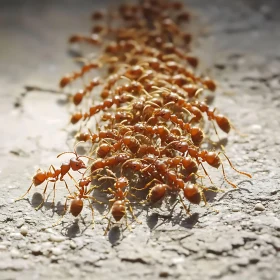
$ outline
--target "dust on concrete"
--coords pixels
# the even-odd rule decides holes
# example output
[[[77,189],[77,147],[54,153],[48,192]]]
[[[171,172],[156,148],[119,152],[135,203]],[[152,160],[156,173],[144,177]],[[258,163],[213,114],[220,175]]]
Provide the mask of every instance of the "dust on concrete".
[[[103,235],[105,225],[100,213],[96,211],[96,229],[90,229],[90,211],[86,211],[81,220],[66,215],[61,226],[51,227],[60,218],[57,214],[64,200],[62,190],[58,190],[57,195],[61,202],[53,208],[48,204],[39,211],[33,209],[40,197],[38,193],[31,192],[26,199],[14,204],[13,200],[23,194],[30,184],[30,178],[39,167],[46,167],[51,163],[60,164],[54,160],[59,152],[68,150],[68,133],[64,128],[71,129],[67,123],[69,109],[64,103],[64,96],[33,91],[21,98],[20,94],[24,92],[24,85],[33,84],[54,88],[60,76],[76,67],[67,56],[66,38],[70,33],[88,29],[90,25],[87,16],[93,5],[85,1],[43,1],[43,7],[30,1],[16,7],[6,3],[0,14],[5,23],[1,26],[0,81],[1,158],[0,165],[0,279],[27,279],[90,278],[107,279],[111,277],[133,279],[156,279],[160,278],[183,279],[278,279],[280,271],[279,168],[280,73],[280,36],[278,14],[279,8],[278,1],[220,1],[187,1],[194,12],[195,20],[205,27],[195,42],[195,51],[202,59],[202,67],[218,80],[219,88],[214,105],[230,118],[235,127],[246,136],[241,136],[234,131],[230,134],[226,152],[238,168],[252,174],[254,179],[248,182],[229,168],[225,169],[228,175],[241,189],[217,195],[210,206],[220,211],[217,215],[211,208],[199,207],[193,209],[194,215],[188,218],[179,206],[170,214],[154,208],[137,213],[143,225],[134,224],[132,233],[114,226],[107,237]],[[216,184],[221,186],[223,179],[217,176]],[[78,22],[72,18],[82,18]]]

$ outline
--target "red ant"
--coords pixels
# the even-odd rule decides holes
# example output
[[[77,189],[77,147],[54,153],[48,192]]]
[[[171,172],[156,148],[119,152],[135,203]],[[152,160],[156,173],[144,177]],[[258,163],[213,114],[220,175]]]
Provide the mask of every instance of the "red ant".
[[[98,179],[101,180],[111,179],[115,181],[114,186],[114,190],[110,188],[107,188],[108,191],[114,195],[114,198],[109,200],[109,202],[113,202],[113,204],[110,209],[109,212],[103,217],[108,219],[108,225],[105,231],[104,235],[106,235],[110,227],[111,223],[111,217],[109,220],[107,217],[110,212],[117,223],[118,222],[125,216],[126,218],[126,224],[129,229],[130,229],[127,219],[127,214],[126,209],[128,208],[132,216],[135,220],[138,223],[142,223],[137,220],[137,219],[133,212],[132,208],[128,199],[126,198],[128,194],[128,190],[124,191],[122,190],[127,187],[128,187],[129,183],[126,177],[122,176],[123,177],[117,178],[116,176],[111,170],[107,169],[106,168],[107,173],[108,173],[112,176],[104,176]]]
[[[104,19],[105,15],[105,12],[101,10],[100,10],[93,12],[91,17],[94,21],[99,20],[100,20]]]
[[[235,188],[236,188],[236,185],[228,180],[225,174],[224,167],[224,166],[220,159],[219,154],[223,154],[226,158],[230,165],[232,169],[239,173],[251,178],[251,175],[247,173],[237,170],[232,164],[228,157],[222,151],[217,154],[213,152],[210,152],[206,150],[199,151],[196,147],[192,146],[189,146],[188,142],[180,141],[175,141],[171,143],[170,142],[169,146],[171,145],[174,149],[184,154],[184,153],[188,152],[189,155],[197,160],[197,161],[202,167],[205,173],[208,177],[210,179],[211,183],[213,183],[207,172],[202,164],[205,161],[211,166],[215,168],[219,168],[221,164],[222,168],[223,174],[225,181]],[[202,163],[199,159],[200,157],[202,161]]]
[[[203,141],[204,137],[203,131],[198,127],[192,127],[191,128],[190,123],[186,123],[176,115],[172,113],[169,109],[163,108],[154,108],[154,107],[150,105],[146,105],[144,109],[143,110],[143,114],[151,117],[147,120],[147,123],[153,121],[153,122],[157,122],[157,120],[159,117],[167,121],[171,121],[171,122],[176,124],[177,125],[183,130],[187,131],[190,135],[194,144],[198,146],[199,146],[202,141]]]
[[[76,35],[72,35],[69,39],[69,43],[76,43],[85,42],[89,44],[96,45],[100,45],[101,41],[100,36],[97,34],[93,34],[90,36]]]
[[[105,110],[111,108],[114,104],[118,106],[120,106],[120,104],[125,103],[132,100],[134,98],[132,95],[126,94],[122,94],[124,95],[112,97],[114,98],[112,99],[108,99],[104,101],[103,102],[103,103],[90,107],[89,112],[90,113],[87,113],[83,114],[84,119],[88,119],[97,113],[102,110]]]
[[[98,159],[94,161],[91,165],[91,174],[100,170],[101,169],[102,169],[105,167],[113,167],[123,163],[130,159],[131,157],[129,154],[125,153],[120,153],[106,158],[104,159]]]
[[[89,177],[81,178],[78,182],[70,175],[71,179],[75,181],[75,185],[78,191],[79,192],[74,192],[74,195],[70,194],[66,199],[64,207],[64,212],[60,220],[56,223],[53,226],[57,225],[62,219],[64,216],[67,210],[67,204],[68,200],[72,200],[70,206],[69,212],[75,217],[77,217],[82,211],[84,206],[83,199],[92,200],[100,204],[103,204],[94,197],[89,195],[93,189],[94,188],[89,188],[87,191],[87,188],[90,184],[92,180],[91,177]],[[94,227],[94,210],[91,203],[89,201],[89,205],[92,213],[92,227]]]
[[[73,153],[76,157],[71,158],[71,159],[67,162],[62,163],[60,168],[56,170],[52,164],[47,172],[46,172],[40,169],[38,169],[37,173],[33,176],[32,183],[25,194],[16,200],[19,200],[25,197],[29,192],[33,185],[36,187],[36,186],[40,185],[46,181],[47,179],[47,183],[45,188],[43,192],[43,198],[42,203],[35,209],[39,209],[43,204],[45,200],[45,196],[49,182],[53,182],[54,184],[53,188],[54,192],[53,203],[54,205],[55,195],[55,189],[57,181],[59,180],[64,182],[67,189],[70,194],[72,194],[71,193],[65,180],[64,181],[64,177],[67,173],[70,177],[71,176],[68,172],[71,170],[80,172],[81,169],[85,169],[86,167],[85,163],[79,158],[81,157],[85,157],[89,159],[92,159],[86,156],[78,156],[76,150],[76,145],[74,148],[74,152],[64,152],[58,155],[57,158],[64,154],[69,153]],[[50,170],[52,169],[53,171]]]
[[[229,120],[225,117],[221,115],[216,115],[214,114],[215,110],[211,111],[210,110],[209,108],[205,103],[196,101],[192,103],[187,102],[176,94],[171,92],[167,92],[165,91],[162,96],[163,96],[167,103],[174,102],[179,106],[181,106],[185,108],[195,116],[190,122],[193,121],[199,122],[202,117],[201,111],[202,112],[206,112],[207,116],[208,116],[209,120],[215,120],[220,128],[224,131],[224,132],[229,133],[230,129],[230,125]],[[200,110],[196,110],[195,108],[196,107]]]

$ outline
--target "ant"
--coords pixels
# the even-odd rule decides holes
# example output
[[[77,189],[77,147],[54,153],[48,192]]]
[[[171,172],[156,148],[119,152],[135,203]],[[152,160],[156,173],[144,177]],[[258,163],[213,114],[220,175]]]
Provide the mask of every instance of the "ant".
[[[54,195],[52,204],[54,204],[55,196],[55,192],[56,182],[59,180],[64,182],[67,189],[70,194],[70,191],[66,182],[63,178],[66,174],[68,174],[69,169],[63,163],[59,169],[55,169],[55,168],[52,164],[49,168],[47,172],[41,169],[38,169],[36,173],[33,177],[32,179],[32,183],[28,189],[27,189],[26,193],[14,201],[18,201],[22,199],[28,194],[34,184],[35,188],[36,187],[42,184],[46,181],[47,181],[47,183],[44,189],[43,194],[43,199],[39,206],[35,208],[37,209],[36,210],[40,209],[43,204],[45,200],[45,196],[49,182],[53,182],[54,184],[53,188],[54,192]],[[60,180],[59,178],[60,175]]]
[[[75,185],[78,191],[73,194],[68,195],[65,202],[64,208],[64,212],[61,218],[58,222],[52,226],[56,226],[63,218],[66,212],[68,207],[67,204],[68,200],[72,200],[70,206],[69,212],[75,217],[76,217],[82,212],[84,205],[83,199],[87,199],[92,213],[92,227],[94,227],[94,210],[91,203],[90,204],[90,200],[92,200],[100,204],[103,204],[94,197],[90,195],[89,195],[93,189],[95,187],[89,188],[87,191],[87,188],[90,184],[92,180],[91,177],[86,177],[81,178],[78,182],[70,175],[69,175],[71,179],[75,181]]]
[[[132,100],[134,98],[132,95],[128,94],[124,94],[121,96],[114,96],[113,99],[108,99],[104,101],[103,102],[103,103],[90,107],[89,112],[90,113],[86,113],[82,114],[83,119],[85,120],[90,118],[102,110],[105,110],[110,108],[115,104],[116,106],[120,106],[120,104],[125,103]],[[73,124],[72,120],[74,117],[75,116],[81,113],[76,113],[72,116],[71,121]],[[80,119],[76,121],[78,122],[81,118],[79,118]],[[78,116],[80,117],[80,115]]]
[[[128,199],[126,198],[128,194],[128,190],[124,191],[122,190],[130,185],[127,178],[123,176],[122,176],[118,178],[117,177],[111,170],[106,168],[106,172],[112,176],[104,176],[98,179],[99,180],[103,180],[110,179],[115,181],[114,186],[114,190],[110,188],[107,188],[107,192],[108,191],[114,195],[114,198],[110,199],[109,202],[113,202],[112,207],[111,205],[109,212],[103,217],[107,219],[108,219],[108,225],[104,233],[104,235],[106,235],[110,227],[111,223],[111,217],[109,220],[107,217],[110,212],[117,223],[118,222],[125,216],[126,220],[126,225],[130,230],[130,226],[128,225],[127,216],[127,209],[129,210],[132,216],[135,220],[136,222],[141,224],[141,223],[136,217],[133,212],[131,205]]]
[[[186,123],[180,118],[176,115],[172,113],[169,109],[163,108],[155,108],[151,105],[147,104],[143,110],[144,117],[146,115],[150,116],[146,123],[151,122],[157,123],[157,119],[160,118],[164,119],[166,121],[170,121],[175,124],[179,126],[182,130],[184,130],[189,133],[193,142],[196,146],[200,145],[204,138],[204,134],[202,130],[198,127],[192,127],[191,128],[190,123]],[[200,113],[199,109],[197,111]]]
[[[69,172],[71,168],[71,170],[80,172],[81,169],[85,169],[86,167],[85,163],[79,158],[81,157],[85,157],[89,159],[91,159],[89,157],[85,156],[78,156],[76,150],[76,145],[74,148],[74,152],[64,152],[58,155],[57,158],[64,154],[69,153],[73,153],[76,157],[71,158],[68,162],[66,162],[62,163],[60,168],[57,169],[56,170],[52,164],[47,172],[46,172],[40,169],[38,169],[36,174],[34,175],[32,179],[32,183],[24,195],[17,199],[16,201],[23,199],[29,192],[33,185],[36,187],[36,186],[40,185],[46,181],[47,181],[47,183],[43,192],[43,199],[41,203],[36,209],[37,211],[42,206],[45,200],[45,196],[49,182],[53,182],[54,184],[53,188],[54,192],[53,203],[54,205],[55,195],[55,189],[57,181],[63,181],[70,195],[71,193],[65,180],[64,181],[64,177],[67,173],[69,177],[70,176],[71,176]]]
[[[218,169],[221,165],[222,167],[223,175],[226,182],[230,184],[232,187],[236,188],[237,186],[233,183],[227,179],[226,174],[225,176],[224,166],[219,156],[219,154],[223,154],[227,160],[233,170],[234,170],[238,173],[246,176],[250,178],[252,177],[251,175],[245,172],[240,171],[235,168],[225,153],[221,152],[218,153],[218,154],[214,152],[210,152],[206,150],[199,151],[196,147],[192,146],[189,146],[188,142],[180,141],[175,141],[169,144],[170,145],[176,150],[184,154],[184,153],[188,152],[188,153],[191,157],[196,159],[199,164],[200,165],[201,165],[205,173],[208,177],[210,179],[211,183],[213,183],[211,179],[205,169],[202,163],[203,162],[205,161],[211,166]],[[202,161],[199,160],[200,157]]]
[[[231,127],[230,124],[229,120],[225,117],[221,115],[214,115],[215,109],[211,112],[209,108],[205,103],[197,101],[190,103],[187,102],[176,94],[171,92],[167,92],[165,91],[162,96],[166,101],[169,105],[171,101],[172,102],[175,102],[178,106],[182,106],[190,112],[195,116],[190,122],[194,121],[199,122],[202,117],[202,116],[201,112],[205,112],[210,120],[215,120],[220,128],[224,131],[224,132],[229,133]],[[197,107],[200,110],[196,110]]]
[[[100,170],[106,167],[113,167],[123,163],[130,159],[132,157],[127,153],[120,153],[103,159],[96,159],[91,165],[91,174]]]
[[[82,89],[78,91],[78,92],[74,94],[73,98],[73,102],[76,106],[80,104],[82,101],[85,95],[93,90],[93,88],[100,85],[101,83],[101,79],[98,77],[96,77],[92,79],[89,84],[85,86],[85,89]]]
[[[92,45],[96,46],[101,44],[101,40],[99,35],[97,34],[91,34],[91,36],[77,35],[72,35],[69,39],[69,43],[76,43],[85,42]]]

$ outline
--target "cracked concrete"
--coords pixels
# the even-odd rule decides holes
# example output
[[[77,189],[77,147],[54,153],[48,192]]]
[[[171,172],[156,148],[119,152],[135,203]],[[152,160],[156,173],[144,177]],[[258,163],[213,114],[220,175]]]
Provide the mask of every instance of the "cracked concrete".
[[[279,203],[280,109],[280,60],[279,1],[251,0],[223,1],[190,0],[186,1],[193,12],[196,25],[197,38],[194,43],[194,52],[201,57],[202,68],[220,83],[214,105],[230,118],[235,127],[246,136],[241,136],[234,131],[230,133],[227,146],[227,154],[238,168],[254,175],[251,182],[226,167],[227,175],[239,185],[240,189],[217,195],[210,206],[220,211],[217,215],[211,208],[193,207],[193,216],[188,218],[178,206],[174,211],[171,218],[168,212],[154,208],[137,213],[143,225],[134,224],[132,233],[114,227],[107,236],[103,236],[104,222],[101,215],[96,211],[96,229],[90,229],[90,210],[86,210],[81,218],[75,220],[67,214],[62,225],[51,227],[59,218],[56,211],[62,204],[57,204],[54,210],[47,205],[37,212],[33,207],[41,197],[32,190],[27,199],[14,204],[14,199],[23,194],[30,184],[30,178],[39,166],[44,168],[52,163],[59,165],[56,154],[69,149],[68,133],[71,129],[67,122],[70,108],[65,102],[65,96],[35,91],[24,95],[24,85],[37,85],[48,88],[55,88],[61,75],[76,67],[67,54],[67,36],[75,32],[89,30],[90,24],[88,17],[94,4],[89,1],[28,1],[1,1],[0,92],[1,143],[0,148],[0,279],[47,279],[90,278],[107,279],[112,277],[130,279],[157,279],[161,278],[180,279],[280,279],[280,210]],[[217,184],[229,189],[218,174],[215,178]],[[63,189],[58,189],[57,198],[63,203]],[[109,1],[102,1],[102,5],[109,5]]]

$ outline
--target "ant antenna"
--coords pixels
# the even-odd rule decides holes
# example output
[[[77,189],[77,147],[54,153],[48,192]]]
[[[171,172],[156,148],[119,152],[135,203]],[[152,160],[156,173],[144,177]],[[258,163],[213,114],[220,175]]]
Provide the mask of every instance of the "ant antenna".
[[[230,165],[232,169],[236,171],[236,172],[246,176],[250,178],[252,178],[252,176],[248,173],[237,170],[233,165],[229,159],[224,152],[219,152],[221,153],[225,156]]]
[[[79,189],[78,185],[80,185],[78,183],[73,176],[69,173],[68,172],[69,177],[75,182],[75,186],[77,189],[78,191]]]
[[[223,174],[225,181],[235,188],[237,188],[237,186],[235,184],[228,180],[225,174],[224,166],[222,162],[221,162]]]
[[[83,157],[87,158],[91,160],[95,160],[93,158],[86,156],[78,156],[76,149],[76,146],[80,143],[84,142],[85,141],[80,141],[76,143],[74,147],[74,152],[67,152],[59,153],[61,154],[57,155],[57,158],[61,156],[61,155],[68,154],[72,154],[76,155],[77,158]]]

